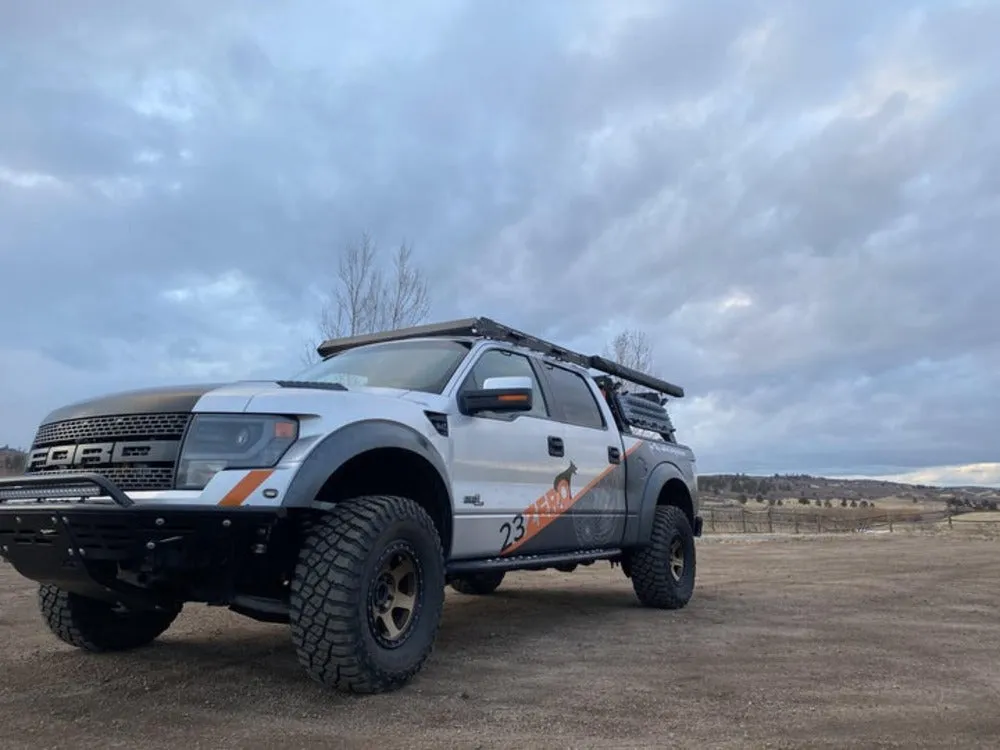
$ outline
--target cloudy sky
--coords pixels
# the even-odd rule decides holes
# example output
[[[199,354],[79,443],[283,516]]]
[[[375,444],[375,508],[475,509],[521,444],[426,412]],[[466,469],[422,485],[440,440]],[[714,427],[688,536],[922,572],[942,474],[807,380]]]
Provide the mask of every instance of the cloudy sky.
[[[594,352],[622,327],[640,327],[651,336],[659,374],[686,387],[689,396],[673,408],[682,435],[700,454],[700,470],[890,475],[935,482],[1000,483],[1000,333],[1000,96],[1000,9],[995,3],[814,0],[626,0],[297,2],[54,0],[0,5],[0,442],[29,444],[37,419],[65,401],[147,384],[212,381],[297,372],[343,244],[368,229],[385,249],[405,238],[431,279],[434,319],[483,314]]]

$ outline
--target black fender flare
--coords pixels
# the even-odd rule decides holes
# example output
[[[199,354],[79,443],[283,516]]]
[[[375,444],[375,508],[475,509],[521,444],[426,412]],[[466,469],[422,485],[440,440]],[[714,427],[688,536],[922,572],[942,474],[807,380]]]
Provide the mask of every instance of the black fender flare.
[[[380,419],[370,419],[349,424],[326,435],[303,459],[287,489],[282,504],[286,508],[313,508],[322,507],[316,499],[327,480],[348,461],[370,450],[382,448],[397,448],[412,452],[428,461],[438,473],[446,492],[449,514],[453,506],[451,490],[444,459],[427,437],[408,425],[390,420]]]
[[[670,461],[663,461],[655,466],[646,479],[637,515],[627,519],[623,542],[623,546],[644,546],[650,542],[653,522],[659,496],[664,486],[670,481],[675,479],[683,482],[690,496],[690,489],[683,473],[680,468]]]

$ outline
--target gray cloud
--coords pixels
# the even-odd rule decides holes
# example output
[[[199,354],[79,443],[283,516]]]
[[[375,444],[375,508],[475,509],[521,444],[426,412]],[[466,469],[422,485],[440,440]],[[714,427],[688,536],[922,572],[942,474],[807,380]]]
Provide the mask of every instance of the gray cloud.
[[[702,470],[896,473],[932,466],[998,461],[990,431],[996,419],[1000,258],[990,246],[998,228],[1000,109],[996,104],[1000,12],[994,4],[720,2],[707,4],[549,2],[514,14],[502,3],[388,3],[374,10],[315,2],[281,13],[262,3],[126,5],[90,3],[85,17],[73,5],[0,8],[0,308],[12,322],[0,335],[0,441],[26,442],[40,414],[65,400],[136,384],[294,371],[339,244],[367,228],[385,244],[410,239],[434,281],[435,317],[487,314],[594,351],[621,325],[640,325],[652,335],[661,372],[689,389],[675,419],[701,455]]]

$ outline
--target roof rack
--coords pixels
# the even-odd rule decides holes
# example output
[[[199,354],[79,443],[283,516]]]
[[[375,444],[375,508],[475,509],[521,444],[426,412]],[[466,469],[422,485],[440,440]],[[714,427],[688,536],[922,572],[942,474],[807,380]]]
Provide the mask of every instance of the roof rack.
[[[324,358],[348,349],[370,344],[426,337],[471,337],[492,339],[514,344],[581,367],[595,370],[676,398],[684,398],[684,389],[678,386],[596,355],[587,356],[509,327],[485,317],[476,317],[328,340],[317,346],[318,353]]]

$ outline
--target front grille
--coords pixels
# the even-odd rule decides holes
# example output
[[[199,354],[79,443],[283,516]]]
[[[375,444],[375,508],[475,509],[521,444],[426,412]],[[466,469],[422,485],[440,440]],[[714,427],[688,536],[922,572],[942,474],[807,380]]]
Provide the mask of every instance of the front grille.
[[[165,490],[173,488],[177,449],[192,415],[186,412],[93,417],[70,420],[43,425],[36,433],[25,472],[31,474],[57,472],[69,474],[91,472],[101,474],[124,491]],[[149,455],[153,460],[142,460]]]
[[[161,414],[143,414],[84,418],[52,423],[41,426],[37,432],[32,448],[93,441],[123,439],[177,439],[181,438],[191,417],[189,413],[163,413]]]

